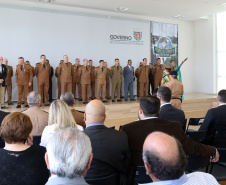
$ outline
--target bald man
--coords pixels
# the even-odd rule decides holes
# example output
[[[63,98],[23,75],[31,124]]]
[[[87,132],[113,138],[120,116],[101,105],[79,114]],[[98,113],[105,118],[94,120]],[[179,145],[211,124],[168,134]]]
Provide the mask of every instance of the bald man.
[[[143,155],[144,165],[146,169],[146,174],[149,175],[153,182],[145,185],[159,184],[161,180],[161,185],[176,184],[200,184],[205,185],[209,184],[214,185],[218,185],[218,183],[214,177],[208,173],[198,172],[191,173],[186,175],[184,172],[184,170],[187,164],[187,159],[182,147],[179,141],[173,137],[161,132],[152,132],[146,139],[143,146]]]
[[[104,123],[106,117],[104,104],[98,100],[91,100],[87,105],[85,110],[84,119],[86,124],[86,128],[84,131],[89,137],[91,141],[93,153],[93,159],[89,170],[86,176],[86,179],[94,179],[103,177],[111,175],[115,173],[120,173],[120,184],[125,185],[126,181],[126,174],[129,163],[129,159],[130,157],[127,137],[124,132],[117,131],[111,128],[107,128]]]

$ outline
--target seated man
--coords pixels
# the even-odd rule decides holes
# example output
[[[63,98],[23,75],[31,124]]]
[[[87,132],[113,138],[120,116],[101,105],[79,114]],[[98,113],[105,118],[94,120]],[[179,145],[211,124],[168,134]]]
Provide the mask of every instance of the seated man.
[[[143,156],[144,164],[146,169],[146,173],[149,175],[153,182],[145,185],[152,184],[159,184],[163,185],[176,184],[195,184],[210,185],[208,184],[214,185],[218,185],[218,183],[214,177],[208,173],[198,172],[191,173],[186,175],[184,172],[187,162],[186,156],[180,143],[177,139],[166,134],[161,132],[152,132],[146,139],[143,146]]]
[[[161,105],[160,109],[161,109],[159,114],[159,118],[161,119],[165,119],[171,121],[179,121],[184,129],[186,126],[185,119],[185,115],[183,111],[172,106],[170,102],[171,101],[171,97],[172,93],[170,89],[168,87],[162,86],[158,89],[157,96],[160,100]]]
[[[39,93],[34,91],[31,92],[27,94],[27,100],[29,107],[27,110],[23,111],[23,113],[30,117],[33,127],[31,134],[33,136],[41,136],[44,129],[48,124],[48,118],[49,114],[46,112],[40,109],[41,104],[41,97]]]
[[[123,126],[121,127],[122,131],[126,132],[128,137],[129,145],[131,156],[131,162],[128,177],[128,181],[131,182],[134,171],[134,168],[138,165],[143,165],[142,154],[142,148],[144,141],[148,134],[155,131],[160,131],[176,137],[181,143],[186,155],[191,156],[208,157],[206,156],[215,157],[214,161],[219,161],[219,155],[215,148],[211,146],[204,145],[191,140],[185,133],[182,129],[180,123],[175,121],[173,122],[167,120],[159,119],[158,118],[159,113],[160,109],[160,101],[157,97],[153,96],[147,96],[149,97],[144,97],[140,99],[140,108],[138,113],[139,121],[136,121]]]
[[[61,100],[65,102],[69,107],[76,122],[76,124],[77,124],[83,127],[84,130],[86,127],[84,120],[84,113],[80,112],[73,108],[73,104],[75,103],[74,95],[70,92],[65,92],[61,94],[60,99]]]
[[[213,139],[216,131],[221,130],[226,130],[226,91],[224,88],[223,90],[219,91],[218,94],[217,100],[219,105],[217,108],[213,108],[209,110],[208,111],[202,124],[199,130],[206,130],[207,132],[207,137],[204,141],[204,143],[209,144],[213,144]]]
[[[47,152],[45,155],[45,159],[47,166],[51,173],[51,176],[46,184],[47,185],[54,185],[58,184],[63,185],[89,185],[85,182],[84,178],[90,166],[92,159],[92,150],[90,140],[88,136],[82,132],[77,129],[70,127],[62,129],[55,132],[47,144]]]
[[[88,172],[86,178],[87,179],[99,178],[111,175],[115,173],[120,173],[120,185],[124,185],[126,180],[126,173],[128,168],[129,162],[129,153],[128,140],[126,134],[123,132],[117,131],[111,128],[107,128],[104,123],[106,117],[104,104],[98,100],[94,100],[87,104],[84,116],[85,116],[86,128],[84,131],[89,137],[91,141],[93,152],[93,159],[91,165],[91,167]]]

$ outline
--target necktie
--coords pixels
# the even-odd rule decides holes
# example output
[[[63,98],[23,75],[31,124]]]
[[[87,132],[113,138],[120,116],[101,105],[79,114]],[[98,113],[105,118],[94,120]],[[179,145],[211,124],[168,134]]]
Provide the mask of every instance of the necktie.
[[[77,68],[78,70],[78,65]]]
[[[21,72],[23,69],[23,65],[21,65]]]
[[[68,66],[68,63],[65,64]]]
[[[102,68],[102,73],[103,71],[103,66]]]
[[[86,70],[88,70],[87,66],[86,65]]]
[[[45,68],[45,64],[43,64],[43,68]]]
[[[119,67],[117,66],[118,71],[119,69]]]

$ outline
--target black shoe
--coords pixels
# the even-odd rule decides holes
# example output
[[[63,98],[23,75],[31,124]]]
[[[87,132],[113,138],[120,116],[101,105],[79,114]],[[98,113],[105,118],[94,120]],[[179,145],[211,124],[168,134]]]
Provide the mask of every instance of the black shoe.
[[[106,100],[101,101],[104,103],[105,103],[109,102]]]
[[[121,102],[123,101],[120,99],[116,101]]]
[[[82,101],[82,99],[79,99],[77,100]]]
[[[124,96],[120,96],[121,100],[123,97]]]
[[[125,99],[125,101],[128,101],[128,99]]]
[[[21,103],[22,104],[24,104],[23,100]]]
[[[136,99],[130,99],[130,101],[136,101]]]
[[[25,107],[30,107],[27,105],[25,105]]]
[[[110,97],[106,99],[112,99]]]
[[[50,104],[45,104],[45,106],[50,106]]]
[[[87,102],[83,102],[83,104],[87,104]]]
[[[1,109],[8,109],[8,107],[4,106],[5,107],[1,107]]]
[[[17,105],[16,108],[21,108],[21,105]]]
[[[11,103],[8,103],[8,105],[13,105],[12,101]]]
[[[112,100],[112,102],[115,102],[115,100]]]

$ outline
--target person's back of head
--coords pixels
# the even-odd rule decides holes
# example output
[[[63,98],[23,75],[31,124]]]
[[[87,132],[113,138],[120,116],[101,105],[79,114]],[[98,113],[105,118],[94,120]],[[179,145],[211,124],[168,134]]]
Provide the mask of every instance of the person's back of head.
[[[60,99],[61,100],[65,102],[69,107],[72,107],[74,103],[74,95],[70,92],[65,92],[61,94]]]
[[[89,124],[96,123],[101,123],[103,124],[105,120],[106,117],[105,112],[105,107],[103,103],[99,100],[93,100],[89,102],[86,106],[84,117],[86,125],[87,127]]]
[[[143,120],[142,119],[144,118],[149,117],[158,117],[160,109],[160,101],[157,97],[153,96],[147,96],[140,99],[140,108],[139,112],[138,116],[139,114],[139,119]]]
[[[33,92],[29,92],[27,96],[27,101],[29,106],[40,106],[41,104],[41,96],[38,92],[32,91]]]
[[[47,155],[46,153],[45,158],[47,166],[51,173],[60,177],[66,177],[71,179],[79,175],[85,176],[88,169],[89,169],[92,159],[92,149],[90,140],[88,136],[84,133],[75,128],[67,128],[61,129],[55,132],[47,144]]]
[[[164,102],[165,103],[169,103],[171,99],[172,92],[171,91],[168,87],[162,86],[158,89],[157,95],[160,99],[161,103]]]
[[[219,91],[218,94],[218,101],[221,103],[226,103],[226,90],[224,89],[223,89]]]
[[[143,158],[145,165],[146,170],[148,175],[152,178],[153,182],[159,181],[172,180],[178,179],[183,175],[185,167],[187,164],[187,159],[185,154],[179,141],[173,137],[161,132],[152,132],[146,139],[143,146]]]

